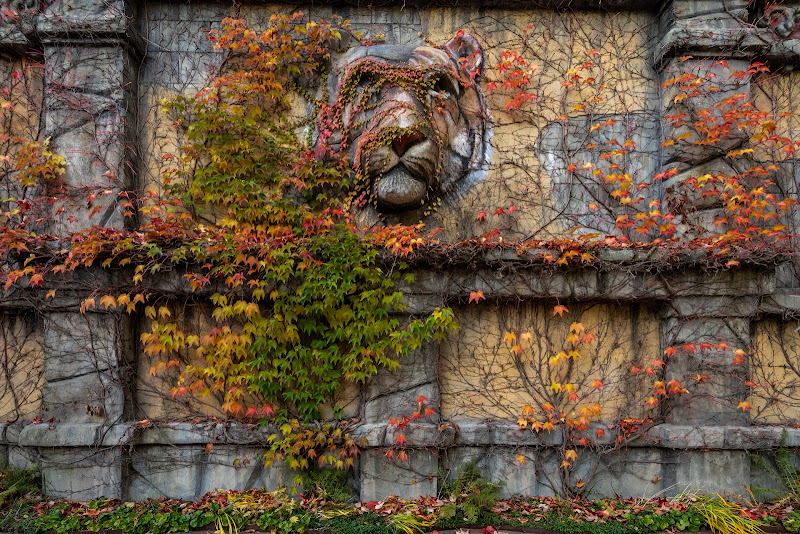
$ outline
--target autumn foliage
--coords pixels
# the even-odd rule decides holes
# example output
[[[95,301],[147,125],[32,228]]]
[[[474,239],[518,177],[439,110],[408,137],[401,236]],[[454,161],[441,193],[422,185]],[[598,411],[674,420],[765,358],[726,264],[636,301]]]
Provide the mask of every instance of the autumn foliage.
[[[704,61],[663,83],[678,111],[667,116],[672,131],[662,147],[684,150],[714,146],[740,170],[733,173],[706,173],[681,179],[677,166],[643,177],[629,166],[636,142],[621,138],[583,147],[596,158],[569,160],[566,171],[608,193],[584,209],[609,231],[577,225],[560,239],[504,241],[499,227],[462,243],[439,243],[423,225],[358,228],[349,209],[359,203],[360,169],[351,169],[342,146],[330,142],[334,132],[341,129],[341,107],[353,95],[344,87],[345,100],[330,102],[323,82],[331,51],[345,49],[360,38],[344,20],[309,21],[301,14],[273,16],[262,33],[247,28],[242,21],[228,20],[210,38],[227,59],[221,75],[196,95],[162,102],[186,142],[170,156],[161,189],[121,193],[116,201],[126,214],[126,229],[92,226],[70,236],[42,233],[56,199],[69,188],[60,181],[65,160],[49,151],[47,141],[2,136],[5,147],[0,176],[8,193],[1,208],[0,249],[5,254],[4,289],[40,288],[49,300],[77,273],[99,268],[125,281],[113,289],[101,288],[82,302],[81,310],[116,310],[141,318],[146,326],[140,337],[145,354],[154,359],[152,375],[176,374],[171,398],[217,395],[227,418],[277,424],[266,459],[305,468],[312,464],[350,468],[363,443],[350,436],[354,421],[319,421],[347,384],[359,385],[432,339],[440,340],[456,326],[452,310],[443,307],[421,318],[400,319],[405,304],[397,282],[414,280],[405,260],[419,261],[429,252],[454,255],[466,249],[474,253],[495,249],[535,253],[535,261],[553,268],[601,268],[600,249],[661,250],[672,262],[688,251],[699,251],[707,265],[731,270],[743,262],[774,262],[788,256],[796,238],[790,220],[798,202],[777,188],[778,165],[762,155],[792,156],[800,143],[779,133],[773,115],[754,106],[745,94],[730,94],[696,114],[680,112],[681,103],[719,92],[719,62]],[[580,376],[579,370],[598,353],[598,338],[568,303],[555,302],[548,319],[567,327],[564,339],[547,354],[538,370],[549,379],[515,418],[521,431],[565,435],[559,454],[564,493],[580,494],[587,481],[572,474],[584,451],[617,449],[660,419],[668,400],[691,392],[694,384],[665,379],[664,367],[671,358],[702,351],[729,351],[739,366],[747,360],[747,347],[691,342],[637,362],[626,373],[646,391],[634,407],[638,416],[607,422],[600,396],[607,384],[603,376]],[[614,91],[600,78],[602,52],[589,48],[565,74],[559,88],[564,104],[556,121],[587,118],[591,132],[614,128],[616,120],[598,111]],[[536,62],[515,50],[501,52],[486,89],[506,96],[505,111],[513,116],[537,101]],[[180,322],[175,296],[158,289],[168,277],[179,277],[195,298],[211,303],[209,322],[193,329]],[[523,329],[504,332],[501,344],[520,360],[532,354],[534,334]],[[415,411],[392,419],[396,431],[437,414],[422,396]],[[386,69],[390,83],[430,85],[416,70]],[[695,198],[720,208],[710,226],[696,217]],[[406,436],[400,431],[386,456],[407,460]],[[95,201],[111,191],[84,190],[89,219],[96,211]],[[468,306],[487,305],[482,289],[468,288]],[[767,76],[765,65],[756,64],[733,79]],[[495,217],[512,217],[518,206],[498,206]],[[295,117],[298,100],[313,111],[310,117]],[[4,99],[1,112],[6,116],[19,112]],[[695,384],[715,379],[698,373]],[[391,141],[380,137],[363,149]],[[487,212],[478,213],[479,222],[488,224]],[[731,137],[746,139],[728,149]]]

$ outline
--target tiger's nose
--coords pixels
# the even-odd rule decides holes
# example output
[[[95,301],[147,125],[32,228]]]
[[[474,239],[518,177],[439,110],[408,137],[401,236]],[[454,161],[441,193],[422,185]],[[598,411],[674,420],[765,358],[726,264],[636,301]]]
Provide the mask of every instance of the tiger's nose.
[[[402,157],[407,150],[423,140],[425,136],[420,132],[406,132],[397,137],[392,140],[392,145],[398,156]]]

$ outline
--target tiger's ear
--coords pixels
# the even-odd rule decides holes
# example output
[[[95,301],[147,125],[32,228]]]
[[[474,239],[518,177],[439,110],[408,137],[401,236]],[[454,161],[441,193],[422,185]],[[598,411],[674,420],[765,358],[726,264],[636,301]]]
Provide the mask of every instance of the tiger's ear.
[[[443,47],[448,51],[458,64],[460,70],[474,79],[480,78],[484,72],[484,53],[477,39],[471,35],[461,30],[449,41]]]

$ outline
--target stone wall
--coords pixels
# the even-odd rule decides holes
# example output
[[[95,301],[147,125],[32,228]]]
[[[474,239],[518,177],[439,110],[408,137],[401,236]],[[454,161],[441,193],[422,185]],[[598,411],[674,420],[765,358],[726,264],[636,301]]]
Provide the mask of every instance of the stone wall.
[[[798,420],[798,281],[792,265],[744,265],[734,271],[710,268],[688,252],[684,258],[659,258],[653,251],[615,250],[601,252],[602,266],[555,270],[526,251],[482,254],[448,266],[419,262],[414,283],[405,288],[408,314],[421,314],[445,303],[454,307],[461,330],[440,344],[428,343],[393,372],[381,372],[362,388],[347,388],[337,403],[342,416],[359,418],[358,433],[370,442],[353,474],[361,500],[375,500],[394,493],[406,497],[436,493],[440,477],[454,477],[463,463],[476,459],[490,480],[504,481],[504,494],[559,494],[565,484],[557,453],[568,445],[560,432],[520,430],[515,418],[546,383],[542,374],[552,344],[570,325],[551,318],[552,305],[563,302],[606,341],[577,374],[585,378],[602,373],[607,419],[648,415],[629,368],[660,357],[667,346],[708,342],[715,348],[665,363],[664,379],[716,376],[660,410],[665,423],[643,429],[620,449],[623,428],[597,424],[597,447],[582,452],[566,483],[589,480],[589,496],[676,494],[688,486],[713,491],[741,491],[741,484],[764,483],[766,475],[751,467],[748,454],[785,445],[800,449],[800,430],[783,427]],[[317,3],[307,10],[312,18],[341,14],[367,35],[383,34],[393,44],[445,43],[461,28],[480,38],[489,64],[524,31],[541,38],[535,82],[539,99],[523,112],[505,111],[503,92],[487,94],[493,126],[492,161],[486,179],[432,216],[428,224],[445,228],[444,239],[458,241],[486,232],[477,214],[526,202],[524,210],[497,216],[507,239],[562,236],[577,223],[603,232],[604,219],[586,210],[590,199],[608,192],[583,186],[566,165],[590,140],[631,139],[637,147],[631,158],[636,180],[675,165],[683,178],[726,167],[724,153],[661,146],[670,131],[662,117],[677,112],[695,113],[709,102],[678,102],[659,82],[697,68],[705,57],[728,58],[728,69],[720,67],[721,90],[714,99],[742,91],[777,108],[791,104],[794,76],[787,68],[767,84],[729,78],[729,73],[756,59],[787,67],[800,63],[800,38],[764,23],[746,0],[674,0],[653,11],[641,2],[618,2],[609,13],[587,0],[566,13],[546,3],[534,10],[477,0],[457,8],[415,3],[359,8]],[[1,301],[0,334],[6,338],[0,371],[9,387],[2,391],[1,457],[14,466],[42,464],[47,492],[54,497],[140,499],[165,495],[193,499],[214,488],[274,487],[293,484],[293,472],[283,467],[264,468],[258,456],[271,431],[209,417],[222,416],[218,401],[176,400],[163,395],[171,377],[153,379],[137,338],[147,319],[100,309],[81,314],[80,303],[91,291],[120,283],[111,276],[88,268],[60,290],[45,314],[35,309],[24,290],[11,289]],[[219,2],[49,1],[41,14],[27,4],[16,19],[0,22],[0,47],[5,66],[21,61],[31,49],[43,52],[42,133],[66,160],[66,178],[71,185],[99,184],[111,191],[161,188],[162,155],[176,149],[181,139],[158,105],[159,99],[197,92],[216,74],[223,59],[204,36],[228,15],[240,16],[257,29],[271,13],[295,10],[295,5],[253,3],[234,9]],[[613,120],[614,131],[592,133],[589,116],[559,120],[558,96],[563,64],[591,50],[601,56],[610,97],[597,105],[591,120]],[[421,394],[443,419],[410,425],[405,434],[412,449],[409,462],[390,460],[384,454],[397,433],[387,418],[413,411]],[[75,231],[92,224],[123,228],[122,208],[109,197],[94,220],[81,219],[67,200],[52,231]],[[163,290],[187,305],[174,309],[188,321],[208,321],[203,295],[191,294],[178,277],[164,280]],[[516,358],[501,338],[506,330],[533,332],[529,361]],[[719,343],[754,348],[750,367],[734,365],[734,354]],[[796,192],[797,162],[781,160],[785,190]],[[766,383],[778,394],[757,399],[745,384],[748,378]],[[718,207],[698,205],[697,220],[711,222]],[[791,113],[779,127],[790,133],[798,128]],[[482,291],[486,301],[468,305],[471,291]],[[739,147],[745,139],[731,134],[725,147]],[[751,413],[737,408],[743,400],[752,403]]]

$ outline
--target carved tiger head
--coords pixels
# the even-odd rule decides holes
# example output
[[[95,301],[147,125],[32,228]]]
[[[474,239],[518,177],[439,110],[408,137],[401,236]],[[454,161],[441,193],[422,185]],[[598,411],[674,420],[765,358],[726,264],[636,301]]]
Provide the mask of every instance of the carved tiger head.
[[[354,173],[359,207],[375,215],[394,217],[420,217],[428,214],[442,202],[451,202],[485,177],[488,164],[490,131],[488,109],[478,83],[483,71],[484,58],[482,49],[474,37],[460,32],[444,46],[375,45],[353,48],[335,63],[331,85],[343,149],[347,150]]]

